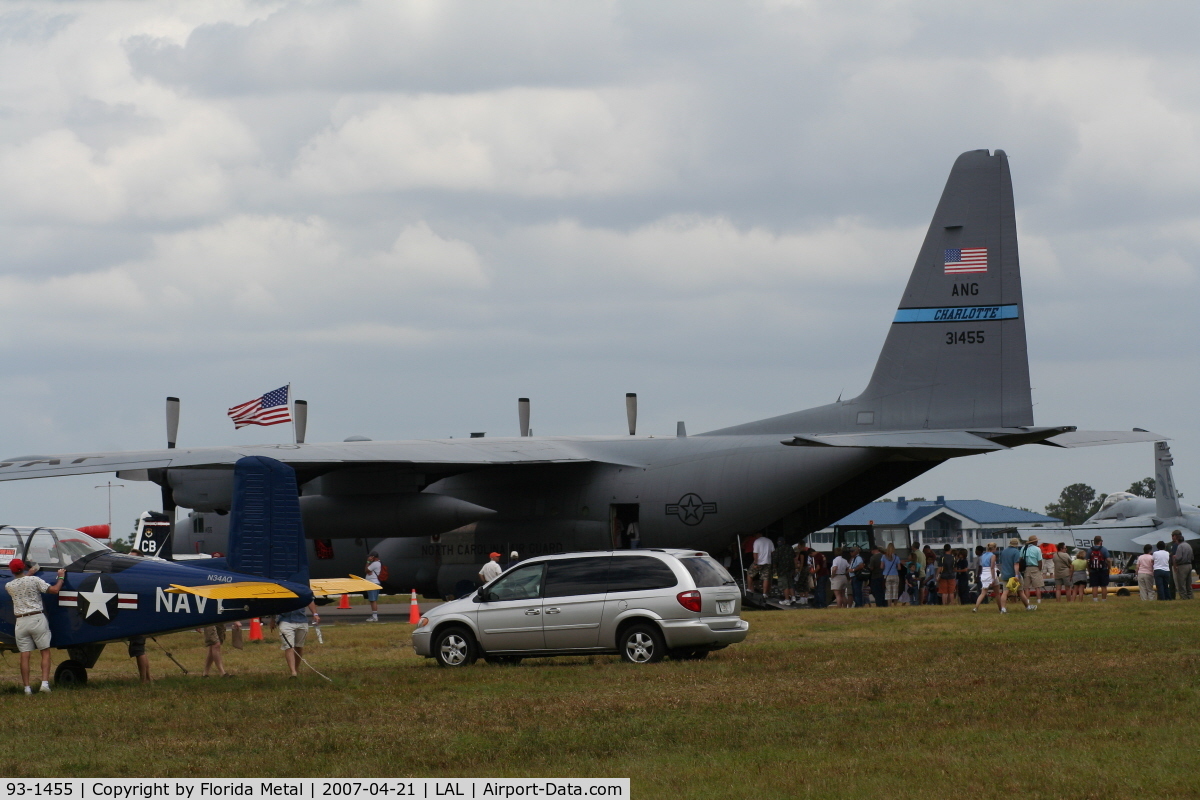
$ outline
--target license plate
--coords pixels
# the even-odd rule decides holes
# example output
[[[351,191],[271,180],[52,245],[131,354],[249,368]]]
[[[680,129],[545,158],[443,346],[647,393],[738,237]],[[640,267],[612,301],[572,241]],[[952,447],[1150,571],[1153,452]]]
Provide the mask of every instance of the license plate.
[[[734,601],[730,600],[717,602],[717,610],[718,614],[729,614],[733,613]]]

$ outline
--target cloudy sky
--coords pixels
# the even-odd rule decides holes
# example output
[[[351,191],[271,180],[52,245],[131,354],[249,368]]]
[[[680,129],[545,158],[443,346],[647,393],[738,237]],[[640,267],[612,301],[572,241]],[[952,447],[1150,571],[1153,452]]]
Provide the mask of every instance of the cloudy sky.
[[[1172,436],[1181,490],[1200,498],[1196,296],[1200,240],[1200,6],[1072,3],[564,2],[97,2],[0,5],[0,355],[4,365],[2,455],[161,446],[164,396],[183,398],[182,443],[196,445],[285,440],[284,428],[232,430],[223,410],[288,381],[311,405],[310,442],[358,434],[380,439],[515,434],[517,396],[532,397],[535,434],[621,433],[624,392],[639,392],[642,432],[712,429],[850,397],[863,389],[952,161],[963,150],[998,147],[1009,153],[1015,185],[1037,423],[1110,429],[1149,428]],[[1040,509],[1072,481],[1114,491],[1150,473],[1149,445],[1062,452],[1040,447],[948,463],[896,493],[979,498]],[[0,484],[0,521],[76,525],[105,521],[105,477]],[[118,532],[137,512],[157,504],[155,487],[131,483],[113,493]]]

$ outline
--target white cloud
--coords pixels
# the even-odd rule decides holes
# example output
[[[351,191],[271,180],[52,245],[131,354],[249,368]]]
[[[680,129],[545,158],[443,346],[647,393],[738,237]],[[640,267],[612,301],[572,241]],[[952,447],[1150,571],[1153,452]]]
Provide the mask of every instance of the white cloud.
[[[1064,170],[1068,182],[1060,187],[1060,198],[1103,184],[1134,188],[1140,194],[1152,186],[1155,191],[1193,195],[1200,178],[1200,108],[1180,103],[1161,71],[1168,67],[1149,54],[1101,52],[1094,51],[1025,59],[999,58],[984,65],[1012,97],[1014,105],[1044,107],[1072,121],[1077,143]],[[1193,72],[1198,65],[1194,60],[1188,66]]]
[[[573,219],[513,231],[511,244],[523,254],[531,254],[547,273],[558,273],[560,283],[572,280],[663,291],[682,296],[733,290],[789,290],[870,285],[910,270],[925,231],[914,229],[880,229],[857,219],[839,219],[810,231],[780,233],[763,227],[740,228],[727,218],[674,215],[628,231],[583,226]]]
[[[362,111],[355,111],[314,138],[299,156],[294,172],[295,182],[309,191],[334,194],[431,188],[552,196],[637,191],[668,183],[678,158],[668,148],[673,130],[666,110],[680,103],[665,90],[583,90],[515,88],[497,92],[457,95],[422,95],[386,97]],[[344,106],[362,105],[351,98]]]
[[[155,349],[206,330],[199,347],[225,347],[253,335],[261,342],[273,339],[269,332],[275,328],[279,339],[306,337],[319,341],[348,343],[357,334],[372,342],[415,343],[422,340],[419,331],[388,321],[388,310],[399,298],[483,289],[489,283],[480,256],[469,244],[437,235],[424,221],[404,227],[387,250],[359,252],[347,244],[332,225],[319,218],[296,220],[275,216],[239,216],[214,225],[155,237],[152,251],[146,258],[101,270],[46,277],[0,276],[0,312],[12,322],[0,339],[7,348],[29,346],[29,330],[38,330],[38,346],[72,341],[86,330],[98,330],[124,347]],[[48,331],[37,320],[57,320]]]

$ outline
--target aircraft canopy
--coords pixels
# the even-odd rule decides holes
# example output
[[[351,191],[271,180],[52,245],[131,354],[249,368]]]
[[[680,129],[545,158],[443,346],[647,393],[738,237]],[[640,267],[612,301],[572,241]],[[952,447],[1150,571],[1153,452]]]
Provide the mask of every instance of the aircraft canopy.
[[[1117,507],[1126,501],[1142,499],[1130,492],[1115,492],[1106,496],[1099,510],[1089,519],[1094,520],[1121,519],[1136,515],[1137,509],[1130,505]]]
[[[13,526],[0,526],[0,569],[6,569],[9,561],[14,558],[20,558],[28,563],[36,563],[43,569],[57,569],[67,567],[85,556],[95,553],[110,552],[109,548],[87,535],[75,529],[64,528]]]

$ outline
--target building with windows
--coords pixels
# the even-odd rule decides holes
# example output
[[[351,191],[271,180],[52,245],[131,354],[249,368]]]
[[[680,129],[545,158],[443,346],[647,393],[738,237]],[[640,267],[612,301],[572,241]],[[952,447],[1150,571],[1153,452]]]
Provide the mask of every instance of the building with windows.
[[[807,540],[818,550],[831,549],[836,529],[864,529],[869,525],[874,527],[876,541],[885,545],[889,540],[901,548],[909,542],[939,546],[949,543],[957,547],[973,548],[994,541],[998,543],[1011,537],[1011,530],[1017,526],[1057,528],[1063,527],[1060,519],[1020,509],[979,500],[947,500],[941,495],[935,501],[898,499],[871,503],[846,516],[829,527],[810,535]],[[1057,542],[1052,533],[1044,541]]]

